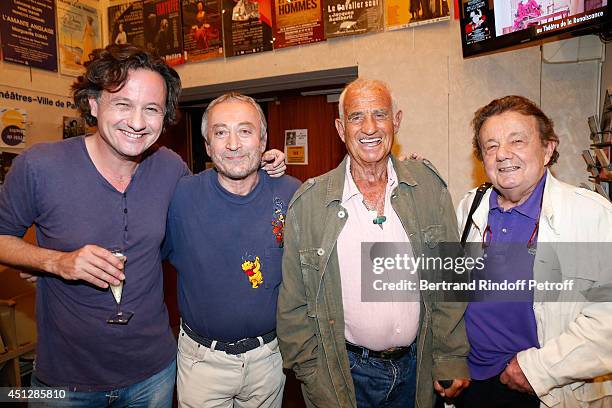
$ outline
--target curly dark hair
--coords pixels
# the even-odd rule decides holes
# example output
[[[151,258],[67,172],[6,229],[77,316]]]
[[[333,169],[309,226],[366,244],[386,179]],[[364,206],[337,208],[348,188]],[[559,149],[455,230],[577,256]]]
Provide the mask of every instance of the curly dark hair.
[[[512,95],[496,99],[476,111],[472,120],[472,125],[474,133],[472,142],[474,154],[479,161],[483,161],[482,151],[479,142],[479,135],[482,127],[487,120],[492,117],[509,111],[516,112],[526,116],[531,116],[535,118],[538,124],[539,135],[542,145],[545,146],[551,141],[556,142],[556,146],[546,166],[549,167],[556,163],[559,157],[559,153],[557,150],[559,143],[559,139],[554,130],[554,125],[552,120],[544,114],[542,110],[532,101],[522,96]]]
[[[103,49],[97,49],[93,51],[91,60],[85,64],[86,72],[76,80],[72,87],[75,105],[85,119],[88,125],[93,126],[97,125],[97,119],[91,113],[89,101],[92,97],[98,99],[104,90],[112,93],[120,91],[125,84],[130,71],[141,69],[151,70],[160,74],[164,80],[167,93],[164,120],[164,127],[176,123],[178,114],[178,101],[181,88],[181,82],[178,73],[161,59],[136,46],[130,45],[120,45],[112,44]]]

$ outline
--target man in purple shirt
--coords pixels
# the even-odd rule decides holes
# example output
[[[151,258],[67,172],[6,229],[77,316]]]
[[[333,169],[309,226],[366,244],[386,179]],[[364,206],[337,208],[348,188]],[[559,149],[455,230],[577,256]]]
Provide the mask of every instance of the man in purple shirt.
[[[589,295],[590,290],[607,286],[612,279],[604,248],[594,243],[612,243],[612,205],[598,194],[560,182],[546,169],[557,161],[559,139],[554,130],[552,121],[531,101],[521,96],[508,96],[494,100],[477,111],[472,122],[474,130],[473,146],[476,157],[483,162],[485,171],[493,186],[484,195],[481,202],[468,217],[477,190],[470,191],[458,206],[458,223],[461,229],[468,225],[467,241],[475,243],[486,254],[485,278],[494,282],[523,280],[544,283],[551,277],[583,286],[572,295],[561,293],[551,302],[542,289],[508,291],[501,294],[486,293],[468,306],[465,316],[467,334],[471,349],[468,360],[472,382],[456,405],[467,408],[525,408],[542,406],[567,408],[612,406],[612,381],[602,376],[612,372],[611,322],[612,304],[602,291]],[[588,256],[576,262],[575,246],[588,252]],[[552,257],[547,253],[550,247],[558,252]],[[514,303],[505,301],[514,296]]]

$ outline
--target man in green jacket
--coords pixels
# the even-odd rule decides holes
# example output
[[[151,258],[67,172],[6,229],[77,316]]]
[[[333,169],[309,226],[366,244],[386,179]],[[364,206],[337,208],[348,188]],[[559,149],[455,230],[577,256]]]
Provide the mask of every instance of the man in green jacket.
[[[454,397],[469,383],[466,359],[468,349],[463,318],[465,304],[434,302],[440,293],[412,290],[411,299],[402,298],[399,293],[390,293],[380,301],[368,301],[367,296],[367,270],[362,270],[362,242],[401,242],[410,257],[440,255],[440,242],[457,242],[458,238],[453,206],[445,183],[428,161],[397,162],[390,154],[393,140],[402,119],[387,85],[379,81],[358,79],[346,87],[340,98],[340,119],[336,119],[336,128],[349,153],[339,167],[321,176],[307,181],[296,193],[288,208],[283,263],[283,282],[279,294],[277,330],[284,366],[293,370],[300,381],[307,407],[408,407],[431,408],[434,402],[434,381],[445,379],[455,379],[445,390],[436,383],[436,391],[449,398]],[[415,268],[417,281],[424,276],[423,268]]]

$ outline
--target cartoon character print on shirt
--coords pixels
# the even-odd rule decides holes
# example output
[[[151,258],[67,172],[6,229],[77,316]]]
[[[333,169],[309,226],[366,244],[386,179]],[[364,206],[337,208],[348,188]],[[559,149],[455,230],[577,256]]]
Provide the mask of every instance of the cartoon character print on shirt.
[[[263,282],[263,276],[261,270],[260,258],[257,255],[253,261],[248,259],[244,260],[241,266],[243,271],[247,277],[253,288],[258,288]]]
[[[273,201],[273,219],[271,224],[273,225],[272,232],[279,247],[282,248],[283,246],[283,235],[285,223],[285,205],[281,198],[275,197]]]

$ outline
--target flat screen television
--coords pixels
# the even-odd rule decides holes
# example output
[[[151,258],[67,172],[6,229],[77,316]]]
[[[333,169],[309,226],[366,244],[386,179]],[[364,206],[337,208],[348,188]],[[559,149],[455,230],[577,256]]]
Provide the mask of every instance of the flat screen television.
[[[464,58],[517,46],[531,42],[536,43],[541,40],[557,37],[562,38],[571,35],[578,35],[594,33],[610,33],[610,18],[608,0],[460,0],[462,41],[463,54]]]

